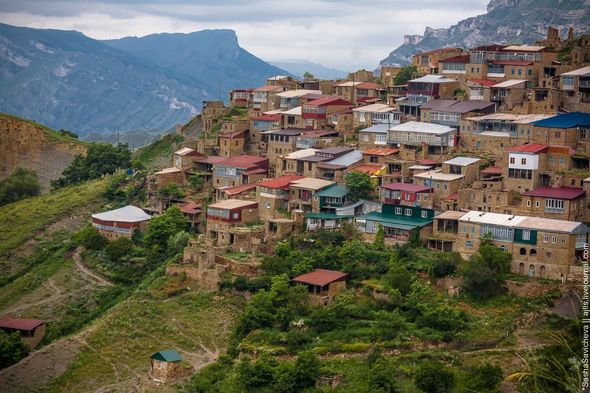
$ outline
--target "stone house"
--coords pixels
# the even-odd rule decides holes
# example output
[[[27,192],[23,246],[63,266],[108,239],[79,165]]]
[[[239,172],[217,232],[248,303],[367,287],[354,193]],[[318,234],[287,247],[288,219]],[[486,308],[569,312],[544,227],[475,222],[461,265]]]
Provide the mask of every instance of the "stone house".
[[[213,173],[212,177],[213,187],[217,189],[225,187],[231,187],[245,184],[254,183],[261,179],[266,178],[268,173],[268,158],[255,156],[243,155],[228,158],[217,162],[213,164]]]
[[[92,214],[92,224],[98,231],[109,240],[113,240],[122,237],[131,238],[134,230],[145,230],[151,217],[151,216],[145,213],[143,209],[130,205],[121,208],[108,211],[101,213]]]
[[[261,181],[256,184],[257,190],[257,200],[259,204],[259,216],[261,220],[265,220],[275,218],[282,216],[279,212],[280,209],[286,211],[288,210],[288,203],[290,195],[289,188],[291,181],[300,180],[304,176],[294,175],[284,175],[279,177]]]
[[[348,273],[323,269],[314,269],[313,271],[296,277],[291,280],[295,283],[306,285],[308,289],[310,303],[313,305],[327,305],[333,302],[335,296],[342,292],[346,289],[346,282],[349,275]]]
[[[352,109],[353,115],[353,128],[368,127],[377,124],[386,124],[390,126],[400,124],[401,120],[401,113],[400,111],[385,104],[378,103],[362,106]]]
[[[309,130],[317,130],[325,128],[329,122],[330,115],[342,112],[350,108],[353,105],[348,101],[336,96],[321,96],[321,98],[311,100],[302,105],[302,114],[305,124],[305,128]]]
[[[395,158],[397,153],[399,153],[399,149],[391,148],[372,148],[366,149],[362,151],[363,162],[372,164],[387,165],[391,160]]]
[[[303,129],[291,128],[286,128],[278,130],[272,130],[264,132],[264,135],[267,141],[267,156],[271,162],[275,161],[277,156],[287,155],[296,150],[296,144],[299,136],[303,133]]]
[[[204,157],[204,155],[188,147],[183,148],[178,150],[174,152],[173,157],[173,167],[183,170],[187,170],[191,169],[195,160],[200,159]]]
[[[581,258],[589,230],[587,226],[579,222],[505,214],[471,211],[454,220],[444,214],[435,218],[432,238],[439,237],[441,228],[457,228],[456,237],[453,241],[453,251],[459,252],[464,258],[468,258],[478,251],[481,237],[488,234],[492,237],[492,241],[501,249],[512,254],[512,261],[511,270],[516,273],[536,277],[572,281],[580,280],[582,276]],[[451,231],[445,231],[442,237],[449,239],[455,234]]]
[[[251,96],[254,89],[234,89],[230,91],[230,96],[229,103],[230,101],[230,106],[246,108],[249,106]]]
[[[586,66],[572,71],[561,74],[559,86],[560,90],[564,91],[564,108],[570,112],[574,112],[578,111],[583,112],[590,112],[590,66]]]
[[[461,125],[461,120],[472,116],[489,114],[496,112],[496,104],[488,101],[454,100],[447,100],[437,99],[425,103],[420,107],[421,113],[420,122],[431,123],[453,127],[459,130]]]
[[[399,110],[405,115],[416,119],[420,119],[420,108],[422,104],[435,99],[453,99],[455,90],[459,88],[459,82],[454,79],[448,78],[442,75],[427,75],[425,76],[408,81],[407,90],[405,98],[398,100]]]
[[[585,203],[585,192],[583,188],[569,187],[562,186],[554,188],[550,187],[539,187],[523,193],[521,203],[518,214],[564,220],[575,221],[581,221],[584,219]]]
[[[390,183],[380,187],[379,201],[385,204],[405,206],[419,206],[425,208],[433,208],[432,198],[433,188],[416,184],[404,183]]]
[[[525,105],[527,90],[527,80],[519,79],[510,79],[494,85],[490,87],[490,100],[498,105],[498,109],[501,111],[513,111],[517,113],[525,113]]]
[[[320,205],[319,197],[317,196],[317,192],[334,184],[336,182],[315,178],[306,177],[289,182],[289,190],[290,194],[288,206],[288,211],[299,210],[306,212],[319,211]]]
[[[432,74],[438,74],[442,73],[440,68],[440,61],[462,55],[465,52],[460,48],[441,48],[417,54],[412,56],[412,65],[416,66],[418,73],[423,75]]]
[[[575,112],[557,115],[538,120],[533,123],[534,127],[534,141],[538,143],[543,143],[548,145],[573,147],[577,152],[586,153],[590,153],[590,113]],[[590,167],[588,158],[580,157],[574,157],[574,167]]]
[[[388,144],[399,147],[402,145],[415,151],[419,148],[422,152],[422,156],[407,157],[409,159],[430,158],[427,156],[441,156],[450,152],[456,146],[457,130],[452,127],[435,124],[411,121],[391,127],[388,132]]]
[[[252,92],[252,96],[249,103],[249,108],[251,113],[261,114],[265,112],[274,110],[279,108],[279,100],[275,98],[277,93],[283,92],[285,90],[283,86],[273,85],[267,85],[254,89]]]
[[[293,108],[285,110],[281,110],[280,114],[281,116],[281,128],[287,128],[304,129],[306,124],[303,116],[302,107],[298,106]]]
[[[277,76],[269,77],[266,81],[267,85],[274,86],[282,86],[286,90],[291,90],[299,88],[299,81],[290,76],[278,75]]]
[[[277,156],[275,160],[275,176],[281,176],[285,174],[297,174],[304,177],[304,171],[307,169],[308,173],[312,174],[312,168],[310,164],[306,169],[306,163],[301,159],[308,157],[315,156],[315,152],[319,149],[309,148],[307,149],[297,150],[289,154],[282,156]]]
[[[212,242],[213,246],[230,247],[236,242],[236,235],[231,229],[235,227],[240,227],[251,224],[255,224],[259,221],[258,212],[258,203],[255,201],[249,201],[234,199],[230,199],[217,202],[208,206],[207,211],[207,223],[206,238]]]
[[[535,143],[528,144],[517,146],[507,149],[508,157],[508,163],[504,167],[504,183],[507,189],[522,191],[528,191],[541,185],[549,185],[549,176],[546,172],[547,168],[547,152],[549,147],[546,145]]]
[[[161,383],[169,383],[186,376],[190,375],[194,370],[192,366],[183,364],[181,355],[174,349],[170,349],[164,350],[155,353],[150,357],[151,361],[150,377],[154,380]]]
[[[384,234],[386,241],[396,243],[403,243],[408,241],[411,231],[418,227],[420,231],[420,238],[426,238],[432,234],[432,221],[435,214],[435,210],[412,206],[407,206],[388,204],[383,204],[380,211],[373,211],[363,215],[354,218],[356,228],[365,235],[366,240],[370,241],[374,240],[375,235],[378,231],[381,225],[384,230]]]
[[[219,152],[219,156],[224,157],[232,157],[236,156],[243,155],[249,146],[249,130],[240,130],[242,131],[225,132],[218,134]]]
[[[395,79],[401,68],[400,66],[382,66],[380,70],[380,80],[382,85],[387,89],[391,88],[395,86]]]
[[[237,186],[217,189],[216,201],[217,200],[237,199],[244,200],[256,200],[256,193],[257,183],[250,183]]]
[[[45,321],[34,319],[13,318],[11,317],[5,316],[0,318],[0,329],[9,334],[16,332],[20,332],[21,339],[26,346],[31,350],[37,346],[44,336],[45,332]]]
[[[376,146],[383,146],[387,145],[388,141],[388,133],[390,128],[388,124],[375,124],[375,125],[359,130],[358,134],[359,148],[368,148]]]

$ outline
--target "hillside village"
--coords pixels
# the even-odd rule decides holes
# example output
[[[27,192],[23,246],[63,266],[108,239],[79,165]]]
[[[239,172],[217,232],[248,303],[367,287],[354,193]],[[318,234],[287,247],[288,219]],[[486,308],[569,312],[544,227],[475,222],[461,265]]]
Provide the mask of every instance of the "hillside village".
[[[469,49],[443,48],[414,55],[411,66],[384,66],[376,73],[360,69],[345,80],[318,80],[308,73],[302,81],[283,75],[269,77],[264,85],[232,89],[227,101],[203,101],[201,113],[160,140],[132,154],[125,146],[81,145],[88,155],[75,157],[81,167],[113,148],[123,163],[97,176],[67,180],[68,166],[51,193],[6,206],[0,213],[11,225],[0,229],[0,257],[20,255],[20,243],[39,243],[37,248],[0,273],[0,331],[18,334],[32,355],[0,371],[0,381],[18,392],[38,389],[43,391],[324,392],[516,392],[560,392],[579,384],[568,368],[579,352],[563,343],[577,339],[576,293],[583,279],[590,220],[590,36],[560,38],[560,31],[549,27],[547,38],[532,45],[488,45]],[[65,229],[34,240],[46,225]],[[555,372],[552,354],[569,365]],[[535,369],[556,375],[554,379],[536,376]],[[29,370],[43,370],[40,377],[30,378]],[[491,277],[487,282],[479,267],[484,265]],[[466,279],[469,270],[482,281]]]
[[[433,250],[456,251],[466,258],[476,253],[481,236],[491,232],[494,244],[513,255],[511,270],[516,274],[572,282],[582,279],[581,255],[590,230],[583,222],[590,222],[590,42],[587,36],[561,41],[557,29],[550,29],[546,39],[534,45],[491,45],[471,49],[445,48],[415,55],[407,83],[395,84],[402,67],[382,67],[379,78],[367,71],[353,72],[346,81],[331,81],[308,78],[300,82],[288,76],[269,77],[265,86],[232,90],[227,107],[222,101],[204,101],[201,115],[202,132],[194,145],[177,150],[171,158],[171,166],[154,173],[148,183],[149,201],[145,209],[150,214],[162,214],[169,206],[178,206],[198,234],[185,251],[185,264],[170,269],[188,271],[214,289],[225,272],[239,273],[243,266],[222,255],[234,253],[255,254],[272,252],[272,243],[300,230],[337,229],[350,222],[370,243],[382,226],[387,243],[405,243],[414,229],[418,227],[422,243]],[[346,186],[357,173],[371,179],[371,192],[359,198]]]

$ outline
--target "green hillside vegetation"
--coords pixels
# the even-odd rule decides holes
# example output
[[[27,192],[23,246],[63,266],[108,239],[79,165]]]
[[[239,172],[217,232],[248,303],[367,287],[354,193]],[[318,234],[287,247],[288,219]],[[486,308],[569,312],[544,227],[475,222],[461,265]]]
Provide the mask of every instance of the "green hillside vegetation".
[[[184,139],[181,135],[173,134],[165,134],[159,139],[150,144],[139,149],[133,153],[133,157],[132,159],[134,167],[138,167],[150,169],[157,169],[158,163],[166,160],[169,161],[174,151],[180,148]]]
[[[41,186],[35,171],[28,169],[19,167],[9,176],[6,179],[0,180],[0,206],[20,200],[29,197],[39,195],[41,191]]]

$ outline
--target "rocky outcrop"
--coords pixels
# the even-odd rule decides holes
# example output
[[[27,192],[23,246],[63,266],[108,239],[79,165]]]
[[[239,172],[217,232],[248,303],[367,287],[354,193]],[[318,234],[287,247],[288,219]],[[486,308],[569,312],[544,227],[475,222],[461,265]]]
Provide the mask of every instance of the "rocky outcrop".
[[[85,145],[76,141],[54,135],[39,125],[31,122],[7,116],[0,115],[0,179],[8,177],[18,166],[35,170],[44,191],[49,188],[50,181],[59,177],[66,166],[70,164],[76,155],[85,153],[86,149]]]
[[[404,43],[399,47],[390,53],[388,57],[381,61],[380,65],[401,64],[409,64],[414,54],[442,47],[456,47],[469,48],[484,44],[531,43],[545,38],[549,26],[560,28],[562,37],[566,37],[568,27],[573,26],[575,35],[586,33],[590,31],[590,0],[557,0],[553,1],[537,0],[491,0],[487,7],[487,13],[463,20],[446,29],[434,29],[427,26],[423,35],[409,35],[404,37]]]

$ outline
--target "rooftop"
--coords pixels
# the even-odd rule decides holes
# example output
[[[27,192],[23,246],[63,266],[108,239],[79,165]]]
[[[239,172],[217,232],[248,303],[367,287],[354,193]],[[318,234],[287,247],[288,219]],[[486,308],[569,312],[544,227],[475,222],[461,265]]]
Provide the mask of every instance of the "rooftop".
[[[174,154],[183,156],[186,155],[201,155],[201,154],[190,148],[186,147],[176,150]]]
[[[562,114],[547,118],[546,119],[534,122],[534,125],[539,127],[556,128],[564,129],[582,126],[590,126],[590,113],[578,112],[572,112],[567,114]]]
[[[296,180],[290,182],[290,187],[301,188],[313,190],[319,190],[329,186],[335,184],[335,182],[321,179],[305,177],[300,179]]]
[[[302,283],[311,285],[324,286],[347,277],[350,274],[346,273],[337,271],[322,269],[314,269],[313,271],[293,278],[294,282]]]
[[[427,179],[431,179],[437,181],[451,181],[463,178],[464,176],[460,174],[449,174],[443,173],[439,168],[435,170],[431,170],[415,174],[414,175],[415,178]]]
[[[153,359],[166,362],[174,362],[181,361],[182,359],[181,355],[174,349],[169,349],[167,350],[163,350],[155,353],[149,358]]]
[[[449,210],[442,213],[435,217],[435,218],[440,219],[454,220],[458,220],[466,214],[464,213],[466,212]]]
[[[500,167],[496,166],[490,166],[481,171],[482,174],[499,175],[501,175],[503,171],[504,170]]]
[[[303,176],[295,175],[284,175],[279,177],[262,181],[258,183],[257,182],[257,186],[275,189],[288,189],[290,182],[304,178]]]
[[[245,155],[240,155],[238,156],[230,157],[215,163],[220,166],[233,167],[243,169],[250,169],[268,161],[268,159],[264,157]]]
[[[174,173],[178,173],[183,171],[179,168],[175,167],[167,167],[169,168],[164,168],[157,172],[155,172],[155,175],[160,175]]]
[[[510,79],[494,85],[491,87],[498,88],[503,88],[514,87],[522,84],[524,88],[525,83],[526,85],[527,80]]]
[[[344,105],[342,106],[352,105],[350,102],[339,97],[335,96],[324,96],[321,98],[310,101],[308,101],[305,105],[315,106],[336,105]]]
[[[302,115],[302,107],[300,106],[298,106],[291,109],[284,111],[279,112],[283,115],[291,115],[293,116]]]
[[[219,191],[221,191],[226,194],[231,195],[236,195],[240,194],[249,190],[255,189],[257,185],[256,183],[252,183],[248,184],[245,184],[231,187],[223,188]]]
[[[445,164],[463,166],[467,166],[476,163],[481,160],[479,159],[481,158],[465,157],[455,157],[455,158],[448,160],[444,162]]]
[[[182,213],[189,214],[194,214],[198,213],[202,211],[202,205],[199,203],[197,203],[196,203],[191,202],[180,205],[179,204],[179,208]]]
[[[511,147],[506,150],[508,152],[531,153],[539,153],[543,151],[548,149],[548,145],[533,143],[529,143],[531,144],[527,144],[518,146]]]
[[[310,149],[306,149],[298,150],[288,154],[288,155],[284,156],[284,158],[289,159],[297,159],[310,156],[314,156],[316,151],[319,149],[308,148]]]
[[[281,86],[278,86],[267,85],[260,87],[253,90],[255,92],[261,92],[278,91],[282,91],[285,89]]]
[[[385,104],[377,103],[373,104],[359,107],[353,109],[353,112],[365,112],[380,113],[393,112],[397,112],[397,109],[391,107]]]
[[[503,51],[518,51],[533,52],[537,52],[541,51],[546,48],[544,46],[528,45],[510,45],[512,46],[507,46],[503,48]]]
[[[379,123],[366,128],[360,130],[359,132],[376,133],[387,133],[389,128],[388,124]]]
[[[34,329],[39,326],[45,323],[45,321],[36,319],[32,319],[14,318],[5,316],[0,318],[0,328],[12,329],[29,331]]]
[[[440,75],[436,75],[430,74],[422,77],[410,80],[409,82],[418,83],[450,83],[457,82],[456,80],[452,79]]]
[[[336,197],[341,198],[345,196],[349,193],[349,190],[343,185],[336,183],[317,192],[316,195],[322,197]]]
[[[570,200],[579,198],[585,195],[585,191],[581,188],[571,187],[560,187],[556,188],[548,187],[539,187],[530,191],[523,193],[524,196],[543,197]]]
[[[409,231],[417,227],[422,227],[431,223],[432,223],[432,219],[425,219],[407,216],[403,216],[379,212],[374,211],[362,216],[358,217],[357,220],[367,220],[376,221],[380,223],[385,227],[396,228]]]
[[[223,209],[227,209],[227,210],[239,208],[249,207],[253,207],[258,203],[254,201],[249,201],[234,199],[226,199],[228,200],[223,200],[213,204],[209,205],[208,208]]]
[[[376,175],[381,171],[386,168],[386,165],[377,164],[373,163],[362,163],[360,164],[355,166],[348,169],[346,172],[358,172],[365,173],[372,176],[372,175]]]
[[[364,155],[369,155],[386,156],[398,153],[400,149],[392,148],[372,148],[362,151],[363,156]]]
[[[460,219],[460,221],[469,222],[473,222],[483,224],[501,225],[502,226],[516,227],[525,217],[506,214],[495,213],[474,211],[469,211],[463,215]]]
[[[291,98],[300,97],[304,96],[308,94],[322,94],[322,91],[320,90],[297,89],[295,90],[288,90],[277,94],[278,97],[285,98]]]
[[[561,74],[563,76],[583,76],[590,75],[590,66],[586,66],[578,69]]]
[[[484,101],[474,101],[466,100],[468,101],[445,100],[432,100],[421,105],[421,110],[428,109],[439,112],[458,113],[465,113],[489,110],[495,111],[495,103]]]
[[[423,193],[432,191],[432,188],[426,186],[414,184],[406,183],[391,183],[380,187],[382,188],[390,190],[397,190],[415,193]]]
[[[551,117],[551,115],[541,114],[524,114],[502,113],[494,113],[488,115],[468,117],[467,116],[466,120],[480,121],[498,121],[511,122],[519,124],[524,124],[533,123]]]
[[[574,233],[588,233],[589,229],[585,224],[578,222],[564,220],[550,219],[537,217],[521,216],[506,214],[473,211],[469,211],[459,218],[459,221],[512,227],[537,230],[553,232]],[[442,218],[442,214],[436,218]]]
[[[390,128],[391,131],[410,132],[416,132],[432,134],[444,134],[452,132],[455,132],[455,128],[447,126],[429,123],[421,122],[411,121],[397,125]]]
[[[151,216],[145,213],[141,208],[131,205],[127,205],[127,206],[117,209],[95,214],[91,217],[102,221],[131,222],[140,222],[145,221],[151,219]]]

